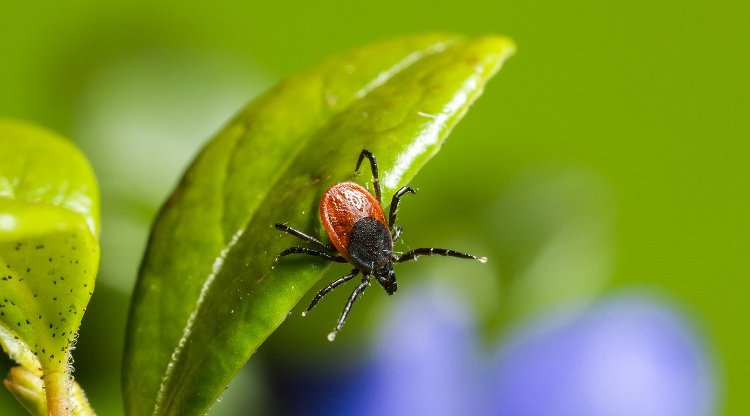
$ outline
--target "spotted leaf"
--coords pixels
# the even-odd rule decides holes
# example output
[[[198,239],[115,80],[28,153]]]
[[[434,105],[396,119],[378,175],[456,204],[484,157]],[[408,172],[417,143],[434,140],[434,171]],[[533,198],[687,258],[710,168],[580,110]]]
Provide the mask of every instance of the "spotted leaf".
[[[6,352],[27,371],[44,377],[46,397],[51,407],[70,408],[69,378],[72,349],[82,317],[92,293],[99,260],[98,231],[98,190],[92,170],[84,157],[71,143],[48,131],[9,120],[0,120],[0,343]],[[15,392],[12,376],[5,384]]]

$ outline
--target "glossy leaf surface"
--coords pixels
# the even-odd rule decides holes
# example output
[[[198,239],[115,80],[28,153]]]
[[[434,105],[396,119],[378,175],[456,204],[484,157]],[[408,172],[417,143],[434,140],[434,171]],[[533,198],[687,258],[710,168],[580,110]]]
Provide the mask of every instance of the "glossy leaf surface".
[[[48,131],[7,120],[0,120],[0,343],[8,354],[25,369],[50,380],[58,379],[67,384],[70,354],[83,314],[93,291],[99,258],[98,233],[98,190],[93,172],[85,158],[72,144]]]
[[[448,133],[482,91],[484,85],[513,51],[513,44],[505,38],[487,37],[469,40],[447,35],[423,35],[393,40],[351,51],[289,78],[247,106],[199,154],[159,214],[154,226],[131,306],[124,367],[124,385],[127,411],[132,415],[200,415],[217,399],[233,376],[324,272],[324,262],[315,259],[275,262],[276,253],[297,242],[273,228],[273,223],[284,222],[323,238],[317,211],[320,194],[333,183],[351,179],[369,187],[369,171],[358,177],[353,174],[356,158],[363,147],[378,155],[384,201],[389,201],[394,191],[409,180],[437,152]]]

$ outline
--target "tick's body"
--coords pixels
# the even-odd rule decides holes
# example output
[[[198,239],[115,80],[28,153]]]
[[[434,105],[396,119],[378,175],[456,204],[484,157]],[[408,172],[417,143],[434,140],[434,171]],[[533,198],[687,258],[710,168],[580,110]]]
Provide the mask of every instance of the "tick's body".
[[[414,260],[421,255],[439,255],[486,261],[484,257],[480,258],[472,255],[447,249],[431,248],[418,248],[397,256],[393,250],[393,243],[400,235],[401,227],[394,227],[398,205],[401,197],[406,193],[415,193],[414,189],[404,186],[395,193],[392,200],[387,221],[382,207],[377,163],[373,154],[366,150],[362,150],[355,169],[357,172],[364,158],[369,159],[373,175],[374,196],[363,187],[353,182],[343,182],[335,184],[323,194],[320,204],[320,215],[322,223],[332,243],[328,245],[285,224],[275,224],[276,228],[317,246],[320,250],[303,247],[292,247],[281,252],[278,257],[296,253],[312,255],[342,263],[350,263],[355,267],[351,273],[336,280],[318,292],[304,313],[309,311],[330,291],[362,273],[362,281],[355,289],[348,301],[334,330],[327,337],[332,341],[343,325],[353,304],[369,284],[370,280],[373,275],[390,296],[397,291],[396,277],[392,267],[392,263]]]
[[[334,185],[323,194],[320,204],[320,214],[321,220],[335,248],[345,259],[354,264],[361,270],[373,271],[377,268],[383,268],[389,261],[393,246],[393,241],[381,205],[364,187],[352,182],[343,182]]]

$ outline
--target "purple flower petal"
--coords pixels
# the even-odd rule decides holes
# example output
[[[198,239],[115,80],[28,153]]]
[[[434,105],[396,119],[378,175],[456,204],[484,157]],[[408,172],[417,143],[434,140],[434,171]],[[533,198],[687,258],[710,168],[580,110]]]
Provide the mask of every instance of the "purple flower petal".
[[[385,323],[368,363],[354,372],[316,380],[308,377],[306,387],[300,385],[293,390],[306,392],[309,400],[295,394],[306,414],[382,416],[417,415],[585,416],[709,416],[715,410],[715,380],[707,353],[695,331],[678,311],[651,297],[635,294],[612,297],[579,314],[557,312],[544,317],[508,335],[495,357],[489,356],[478,348],[470,314],[458,298],[445,287],[428,286],[397,299],[384,317]]]
[[[371,370],[363,380],[357,415],[464,415],[473,402],[472,396],[478,397],[482,387],[481,380],[476,377],[476,367],[472,361],[475,351],[473,331],[470,326],[470,317],[455,297],[443,290],[428,287],[414,292],[419,294],[405,297],[389,313],[390,317],[380,336],[380,343],[373,357]]]
[[[540,323],[516,336],[502,352],[499,363],[491,370],[494,380],[488,393],[489,407],[497,410],[497,415],[528,416],[554,415],[559,416],[704,416],[712,413],[714,402],[714,380],[706,353],[694,331],[677,311],[652,299],[628,295],[608,300],[593,308],[577,319],[556,328],[540,328]]]

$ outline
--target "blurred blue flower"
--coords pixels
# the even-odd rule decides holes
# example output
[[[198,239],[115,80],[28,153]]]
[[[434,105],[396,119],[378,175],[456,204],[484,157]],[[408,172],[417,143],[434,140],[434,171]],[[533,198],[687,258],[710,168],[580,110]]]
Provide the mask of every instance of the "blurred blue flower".
[[[650,297],[628,294],[602,301],[575,319],[557,326],[550,326],[549,321],[537,323],[517,334],[502,349],[491,369],[487,408],[497,415],[530,416],[540,415],[645,416],[708,416],[714,413],[715,382],[707,352],[695,331],[678,311]]]
[[[650,296],[631,294],[616,296],[600,302],[582,313],[559,313],[541,318],[508,335],[495,353],[484,351],[475,343],[476,335],[470,315],[455,295],[446,290],[431,286],[402,297],[390,311],[368,363],[354,372],[323,380],[307,380],[316,387],[314,403],[297,403],[306,414],[346,415],[449,415],[568,416],[709,416],[715,411],[715,379],[707,352],[695,330],[677,310]]]

